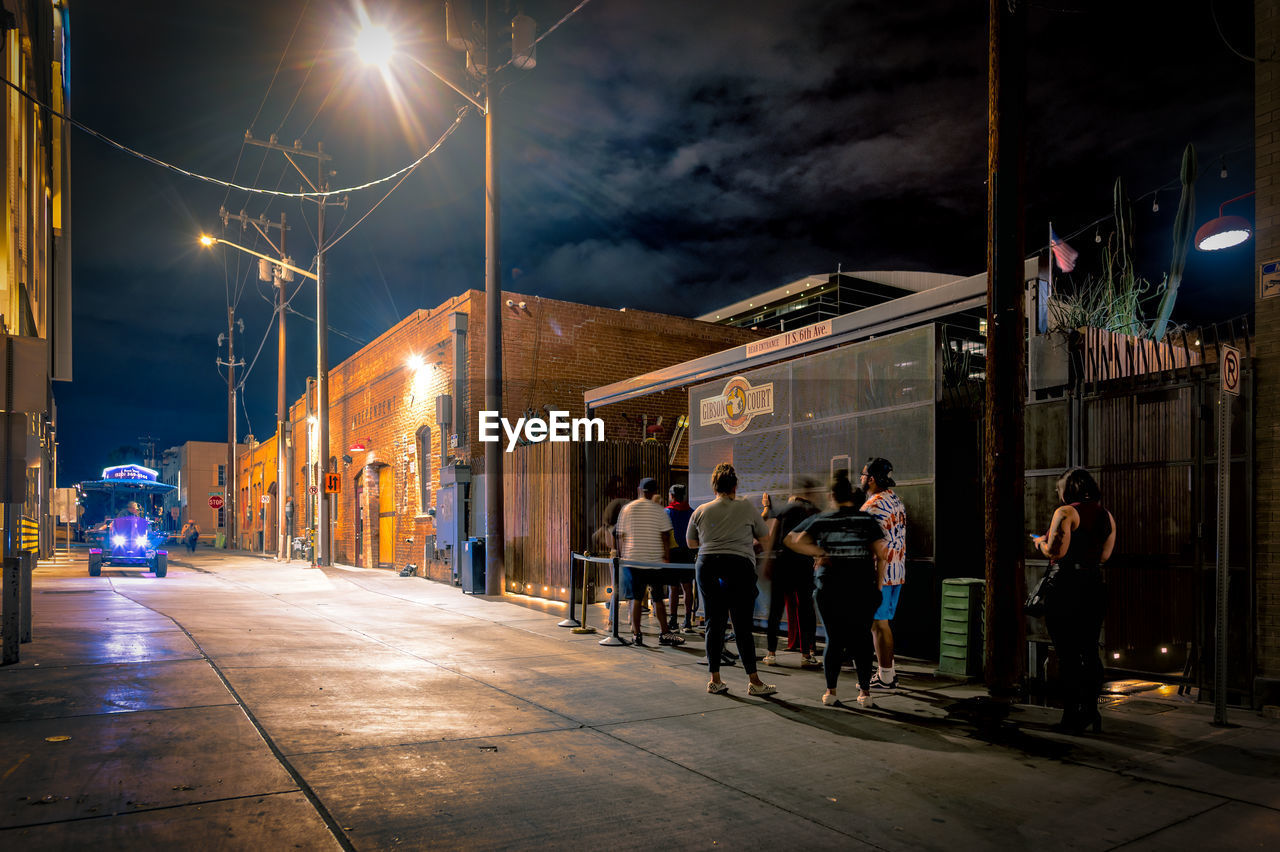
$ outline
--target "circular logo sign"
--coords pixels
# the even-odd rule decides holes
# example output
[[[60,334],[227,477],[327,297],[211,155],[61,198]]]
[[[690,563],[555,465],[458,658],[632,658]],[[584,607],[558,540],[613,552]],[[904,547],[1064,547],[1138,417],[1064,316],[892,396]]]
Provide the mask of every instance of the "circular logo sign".
[[[222,508],[224,504],[224,498],[219,495],[211,495],[208,500],[208,504],[211,508],[216,509]]]
[[[754,386],[744,377],[739,376],[729,379],[720,395],[703,399],[700,403],[700,425],[720,424],[729,434],[741,433],[756,415],[773,413],[773,383]]]

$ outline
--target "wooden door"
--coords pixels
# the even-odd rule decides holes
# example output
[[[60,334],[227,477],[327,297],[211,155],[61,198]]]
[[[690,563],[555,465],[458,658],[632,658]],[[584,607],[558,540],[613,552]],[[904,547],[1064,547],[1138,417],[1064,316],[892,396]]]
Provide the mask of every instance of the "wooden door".
[[[395,555],[395,521],[394,476],[393,470],[389,465],[379,468],[378,523],[378,562],[380,566],[394,567]]]

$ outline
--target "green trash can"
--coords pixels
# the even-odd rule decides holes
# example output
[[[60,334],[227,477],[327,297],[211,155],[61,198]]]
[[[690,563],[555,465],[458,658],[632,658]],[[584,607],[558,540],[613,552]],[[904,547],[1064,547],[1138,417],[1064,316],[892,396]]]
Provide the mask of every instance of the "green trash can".
[[[982,674],[985,625],[984,591],[985,580],[972,578],[943,579],[942,587],[940,645],[938,673],[957,676],[974,677]]]
[[[224,548],[226,541],[226,536],[224,532],[220,532],[215,535],[214,546],[215,548],[220,549]]]

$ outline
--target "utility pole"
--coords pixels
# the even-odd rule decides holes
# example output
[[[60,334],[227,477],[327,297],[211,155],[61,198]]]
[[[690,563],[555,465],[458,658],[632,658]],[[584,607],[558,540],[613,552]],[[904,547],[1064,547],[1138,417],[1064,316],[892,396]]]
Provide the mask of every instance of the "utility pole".
[[[234,315],[234,306],[229,304],[227,308],[228,330],[226,334],[228,346],[228,360],[224,362],[228,369],[228,397],[227,428],[228,434],[227,457],[224,479],[226,518],[226,538],[223,547],[230,548],[234,546],[237,517],[236,513],[237,497],[235,483],[235,450],[237,441],[235,404],[236,400],[235,370],[234,335],[237,322]],[[243,329],[243,320],[239,320],[239,324]],[[223,336],[219,335],[219,345]]]
[[[281,264],[277,265],[264,257],[259,257],[259,280],[272,282],[277,291],[276,310],[278,317],[278,352],[277,405],[278,411],[276,435],[277,463],[277,496],[275,509],[277,525],[276,558],[288,558],[285,504],[288,496],[292,493],[289,478],[289,468],[286,457],[287,410],[285,396],[286,370],[286,329],[284,284],[296,280],[291,261],[286,252],[287,222],[286,214],[281,211],[279,224],[260,218],[254,219],[247,216],[243,211],[239,214],[231,214],[223,208],[218,212],[225,227],[232,219],[240,223],[242,231],[251,226],[279,253]],[[273,245],[270,235],[271,228],[279,229],[279,247]]]
[[[285,283],[293,279],[293,273],[283,267],[277,267],[274,279],[277,291],[278,337],[277,423],[276,438],[277,462],[277,498],[276,503],[277,527],[277,559],[290,560],[288,544],[290,531],[287,527],[286,503],[292,492],[289,480],[290,468],[287,457],[287,440],[288,416],[285,381],[286,371],[286,350]],[[282,211],[280,215],[280,246],[279,251],[282,261],[289,262],[286,250],[286,237],[287,233],[286,214]]]
[[[321,490],[317,522],[316,565],[329,565],[331,560],[331,505],[328,495],[324,494],[325,474],[329,473],[329,440],[327,306],[324,253],[325,249],[325,212],[330,200],[321,194],[316,200],[318,208],[317,249],[316,261],[317,273],[317,393],[316,406],[319,471],[318,483]],[[291,147],[280,144],[274,133],[267,141],[257,140],[246,130],[245,143],[281,152],[312,190],[317,193],[328,192],[329,178],[335,173],[327,166],[332,157],[324,151],[322,143],[318,143],[315,151],[303,150],[299,139]],[[318,182],[313,182],[296,160],[303,157],[317,160]],[[283,347],[283,310],[281,316],[281,344]],[[286,418],[281,404],[279,417],[282,421]],[[278,440],[282,440],[283,429],[278,429]],[[345,200],[336,203],[345,207]],[[283,459],[283,444],[280,454]]]
[[[1020,686],[1025,667],[1025,628],[1022,610],[1024,581],[1024,403],[1025,399],[1024,308],[1024,189],[1023,156],[1025,134],[1026,0],[989,0],[989,64],[988,271],[984,451],[986,619],[985,678],[989,694],[998,707],[1007,709]]]
[[[499,180],[497,145],[496,100],[493,83],[496,54],[495,23],[493,0],[485,0],[485,69],[483,96],[485,108],[485,242],[486,264],[485,276],[486,330],[485,392],[486,411],[502,413],[502,339]],[[503,452],[499,442],[485,443],[486,504],[486,595],[503,595],[505,588],[505,544]]]

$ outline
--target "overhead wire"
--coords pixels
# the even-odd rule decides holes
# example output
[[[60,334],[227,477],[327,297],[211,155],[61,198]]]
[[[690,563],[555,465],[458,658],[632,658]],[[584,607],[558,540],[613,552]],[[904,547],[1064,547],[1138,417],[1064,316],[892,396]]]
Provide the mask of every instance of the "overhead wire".
[[[1115,217],[1114,210],[1085,224],[1059,237],[1060,241],[1069,241]],[[1130,199],[1130,203],[1136,203],[1155,196],[1160,192],[1164,192],[1181,187],[1181,177],[1171,179],[1163,184]],[[1210,162],[1215,159],[1222,159],[1248,149],[1253,146],[1245,144],[1237,146],[1221,153],[1212,155],[1203,159]],[[1206,177],[1208,171],[1203,171],[1196,175],[1196,183]],[[1050,245],[1046,244],[1038,249],[1035,253],[1041,253],[1050,249]]]
[[[249,193],[286,198],[326,198],[359,192],[395,180],[405,173],[417,167],[429,157],[430,153],[424,154],[412,162],[389,174],[358,185],[325,191],[285,192],[252,187],[194,172],[131,148],[55,109],[7,79],[0,77],[1,82],[44,110],[49,114],[61,119],[82,132],[122,152],[148,163],[192,179]]]
[[[410,176],[416,168],[416,166],[404,174],[372,207],[345,231],[325,245],[326,250],[330,249],[348,235],[358,226]],[[465,105],[459,109],[454,122],[450,125],[429,149],[426,156],[430,156],[436,150],[453,134],[460,125],[466,113],[473,108],[469,105]]]

